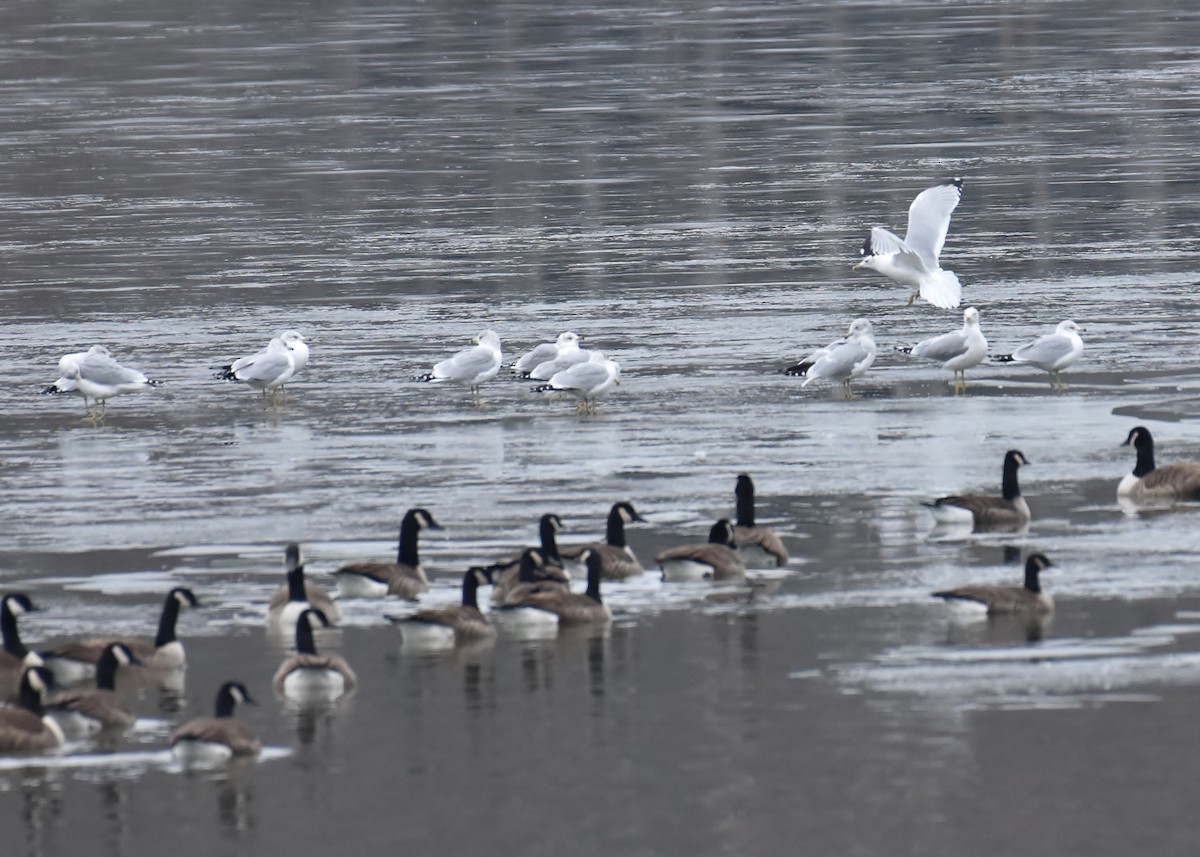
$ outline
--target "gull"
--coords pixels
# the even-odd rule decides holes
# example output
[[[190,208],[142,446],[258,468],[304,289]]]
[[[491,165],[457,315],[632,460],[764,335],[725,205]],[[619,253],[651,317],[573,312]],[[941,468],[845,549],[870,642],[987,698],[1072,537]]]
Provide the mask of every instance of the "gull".
[[[541,343],[525,354],[513,364],[513,370],[522,378],[529,377],[529,373],[537,366],[556,357],[560,350],[572,342],[577,343],[582,337],[572,331],[566,331],[559,334],[554,342]]]
[[[292,354],[294,365],[293,377],[301,372],[307,365],[310,353],[306,338],[295,329],[289,329],[280,333],[277,337]],[[254,354],[242,357],[225,366],[219,368],[216,377],[225,380],[239,380],[237,373],[247,368],[256,361],[267,358],[269,346]]]
[[[449,358],[434,365],[431,373],[417,376],[416,381],[437,383],[448,382],[468,386],[476,403],[479,401],[479,386],[497,375],[502,361],[501,342],[495,331],[488,329],[480,332],[472,341],[478,344],[473,348],[462,351]]]
[[[620,367],[617,361],[609,359],[601,352],[593,350],[587,362],[578,363],[553,375],[546,384],[534,386],[532,392],[570,392],[578,398],[577,409],[580,413],[596,414],[596,398],[607,392],[620,383]]]
[[[861,318],[851,324],[846,338],[834,341],[813,353],[801,363],[784,370],[785,374],[806,376],[802,388],[818,378],[842,382],[846,399],[854,398],[849,381],[864,374],[873,362],[876,352],[876,346],[873,335],[873,328],[869,320]]]
[[[579,348],[579,343],[581,338],[572,332],[568,332],[560,338],[562,344],[556,344],[557,351],[554,356],[536,365],[526,376],[533,380],[549,381],[556,374],[566,370],[575,365],[587,362],[595,352]],[[604,359],[602,354],[600,360]]]
[[[960,304],[961,284],[954,273],[940,268],[938,258],[945,242],[951,216],[960,200],[963,181],[956,177],[926,189],[914,199],[909,208],[907,231],[904,240],[882,227],[874,227],[861,248],[863,258],[853,269],[869,268],[914,289],[908,301],[909,306],[919,297],[938,307],[953,308]]]
[[[1006,355],[998,355],[993,359],[1004,364],[1009,362],[1029,364],[1050,373],[1052,389],[1066,389],[1066,385],[1061,381],[1060,372],[1075,362],[1081,356],[1084,345],[1079,333],[1087,331],[1068,318],[1058,324],[1055,333],[1044,335]]]
[[[972,306],[963,312],[964,323],[962,329],[923,340],[911,348],[899,348],[901,352],[940,363],[943,368],[953,372],[955,393],[965,392],[967,386],[965,374],[966,369],[979,365],[986,355],[987,342],[980,329],[978,310]]]
[[[265,395],[270,391],[272,404],[277,404],[278,391],[296,373],[296,360],[295,353],[285,345],[281,338],[277,337],[271,340],[266,349],[248,359],[240,367],[233,369],[241,360],[231,364],[230,373],[233,379],[250,385]]]
[[[151,381],[144,373],[121,365],[106,350],[90,351],[81,359],[68,366],[66,377],[74,381],[83,397],[90,418],[94,420],[102,418],[108,399],[122,393],[138,391],[148,387],[161,385],[162,381]],[[96,407],[94,411],[89,403],[90,398]]]
[[[58,367],[60,377],[52,384],[42,390],[42,394],[56,394],[70,392],[78,392],[78,383],[73,377],[69,377],[71,368],[76,365],[90,354],[102,354],[111,356],[107,348],[102,345],[94,345],[86,351],[71,353],[61,356]]]

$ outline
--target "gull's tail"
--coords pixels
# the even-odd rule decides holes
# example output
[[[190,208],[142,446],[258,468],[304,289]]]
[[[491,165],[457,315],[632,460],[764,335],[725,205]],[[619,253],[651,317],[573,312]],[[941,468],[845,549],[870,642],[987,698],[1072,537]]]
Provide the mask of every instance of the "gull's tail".
[[[951,271],[938,269],[920,280],[919,297],[940,308],[957,308],[960,304],[962,287],[956,275]]]

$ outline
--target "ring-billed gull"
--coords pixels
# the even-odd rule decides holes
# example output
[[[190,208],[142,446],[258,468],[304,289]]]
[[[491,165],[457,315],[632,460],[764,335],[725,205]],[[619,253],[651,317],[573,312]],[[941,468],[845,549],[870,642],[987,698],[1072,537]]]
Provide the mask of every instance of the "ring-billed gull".
[[[861,248],[863,259],[853,269],[870,268],[915,290],[908,300],[909,306],[919,297],[938,307],[953,308],[959,306],[962,286],[954,272],[941,269],[938,259],[945,242],[951,217],[961,198],[962,179],[956,178],[925,189],[914,199],[909,208],[907,232],[903,240],[887,229],[875,226]]]
[[[1087,331],[1068,318],[1058,324],[1055,333],[1044,335],[1006,355],[998,355],[993,359],[1002,363],[1012,362],[1033,365],[1051,374],[1051,388],[1056,389],[1065,389],[1066,385],[1061,381],[1060,372],[1076,362],[1083,352],[1084,345],[1079,333]]]
[[[871,322],[861,317],[850,325],[847,337],[820,348],[799,364],[784,370],[785,374],[804,375],[806,379],[801,386],[806,386],[814,380],[825,379],[842,383],[846,399],[854,398],[850,385],[850,381],[863,375],[872,364],[876,354],[876,349]]]
[[[59,378],[52,384],[42,390],[42,394],[54,394],[72,392],[78,392],[78,385],[76,379],[70,375],[71,369],[90,354],[103,354],[111,356],[107,348],[102,345],[92,345],[88,351],[70,353],[62,356],[58,364]]]
[[[500,338],[495,331],[488,329],[479,333],[474,339],[475,347],[458,353],[453,356],[434,365],[431,373],[416,377],[416,381],[438,383],[447,382],[468,386],[474,399],[478,402],[480,385],[494,378],[497,374],[501,365],[502,355]]]
[[[527,375],[528,379],[547,381],[557,374],[566,370],[575,365],[587,362],[595,352],[580,348],[579,343],[581,337],[569,331],[559,338],[560,342],[556,343],[556,354],[536,365]]]
[[[963,315],[964,321],[962,329],[923,340],[911,348],[901,348],[900,351],[941,364],[942,368],[953,372],[955,393],[964,392],[967,387],[965,371],[981,363],[986,355],[987,342],[980,329],[978,310],[971,306],[965,310]]]
[[[980,494],[956,495],[939,498],[935,501],[922,503],[927,507],[937,523],[952,525],[972,525],[975,530],[1016,530],[1029,523],[1031,516],[1030,510],[1020,491],[1018,479],[1018,468],[1029,463],[1021,451],[1009,450],[1005,456],[1002,467],[1002,488],[1000,497]]]
[[[553,359],[557,356],[560,350],[572,342],[577,343],[582,337],[572,331],[566,331],[559,334],[554,342],[541,343],[525,354],[514,363],[512,369],[522,378],[528,378],[530,372],[540,364]]]
[[[271,340],[267,348],[255,355],[238,368],[232,370],[232,376],[235,380],[246,383],[264,395],[270,391],[272,404],[277,402],[277,391],[294,376],[296,364],[295,353],[283,343],[282,339],[277,337]]]
[[[1120,481],[1117,491],[1118,500],[1124,500],[1134,504],[1165,503],[1200,500],[1200,461],[1182,461],[1156,468],[1153,439],[1148,429],[1143,426],[1138,426],[1130,431],[1123,445],[1133,445],[1138,453],[1135,468]]]
[[[553,375],[546,384],[538,385],[531,388],[535,392],[551,392],[556,391],[572,393],[578,400],[576,409],[583,413],[596,413],[596,399],[620,383],[620,367],[617,361],[609,359],[600,351],[591,351],[588,362],[578,363]]]
[[[294,329],[289,329],[280,333],[277,337],[292,354],[294,366],[292,377],[296,376],[306,367],[309,360],[310,351],[304,336]],[[239,380],[237,373],[257,361],[266,358],[269,346],[253,354],[242,357],[225,366],[220,367],[217,373],[217,377],[226,380]]]
[[[79,392],[83,395],[86,409],[93,419],[100,418],[104,413],[108,399],[122,393],[133,392],[160,385],[161,381],[151,381],[143,372],[122,366],[105,351],[89,351],[85,356],[68,367],[67,378],[75,381]],[[95,412],[89,403],[89,399],[96,405]]]

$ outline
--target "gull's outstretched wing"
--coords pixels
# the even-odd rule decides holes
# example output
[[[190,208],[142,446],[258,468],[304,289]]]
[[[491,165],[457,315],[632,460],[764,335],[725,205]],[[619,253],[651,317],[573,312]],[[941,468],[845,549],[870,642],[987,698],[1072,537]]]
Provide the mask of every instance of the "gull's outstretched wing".
[[[911,251],[919,255],[929,271],[938,269],[938,258],[945,242],[951,217],[961,198],[962,179],[953,179],[926,189],[915,197],[909,209],[908,225],[904,242]]]

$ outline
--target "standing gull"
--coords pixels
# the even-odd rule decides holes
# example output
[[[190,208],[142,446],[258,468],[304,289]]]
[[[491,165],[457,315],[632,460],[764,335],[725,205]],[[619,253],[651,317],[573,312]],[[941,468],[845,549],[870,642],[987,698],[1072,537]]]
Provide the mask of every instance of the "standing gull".
[[[534,369],[541,364],[556,358],[562,349],[569,348],[572,343],[576,345],[582,337],[572,331],[566,331],[559,334],[553,343],[541,343],[518,359],[513,365],[513,370],[522,378],[527,378]]]
[[[965,392],[967,387],[965,371],[981,363],[987,352],[987,342],[980,329],[978,310],[972,307],[965,309],[963,316],[964,320],[962,329],[923,340],[911,348],[901,348],[900,351],[941,364],[942,368],[953,372],[955,393]]]
[[[553,376],[578,364],[587,362],[596,353],[579,347],[580,336],[572,332],[568,332],[560,336],[555,355],[538,363],[528,374],[528,378],[545,381],[550,380]]]
[[[306,338],[296,330],[289,329],[280,333],[277,338],[291,354],[293,362],[293,378],[306,368],[310,354]],[[225,380],[246,380],[237,374],[247,370],[257,362],[271,359],[271,347],[269,343],[265,348],[253,354],[242,357],[218,369],[216,377]]]
[[[850,381],[863,375],[872,364],[876,354],[872,323],[866,319],[857,319],[851,324],[846,338],[835,341],[816,351],[799,364],[785,369],[785,374],[806,376],[802,387],[817,379],[825,379],[842,383],[846,399],[854,398],[850,385]]]
[[[862,259],[853,269],[869,268],[914,289],[908,301],[909,306],[919,297],[940,308],[953,308],[959,305],[961,297],[961,285],[954,272],[941,269],[938,259],[945,242],[951,217],[961,198],[963,180],[956,178],[930,187],[918,194],[909,207],[907,232],[903,240],[887,229],[875,226],[861,248]]]
[[[1072,320],[1064,320],[1058,324],[1055,333],[1044,335],[1006,355],[998,355],[994,358],[997,362],[1030,364],[1051,374],[1051,389],[1066,389],[1066,385],[1061,381],[1060,372],[1070,366],[1081,356],[1084,345],[1079,333],[1087,330],[1080,327]]]
[[[283,342],[282,338],[276,337],[271,340],[266,349],[248,358],[243,358],[231,365],[229,370],[233,379],[246,383],[258,390],[263,396],[270,392],[272,404],[277,404],[278,391],[296,373],[296,357],[294,352]]]
[[[495,331],[489,329],[481,332],[473,339],[476,345],[434,365],[431,372],[417,377],[417,381],[437,383],[448,382],[468,386],[475,401],[479,402],[479,388],[481,384],[494,378],[498,372],[501,365],[502,357],[500,338]]]
[[[614,360],[608,359],[602,352],[592,351],[588,362],[578,363],[553,375],[546,384],[536,386],[531,389],[535,392],[570,392],[578,398],[577,409],[580,413],[596,414],[596,399],[620,383],[620,365]]]
[[[84,399],[89,416],[94,420],[102,417],[109,398],[122,393],[138,391],[148,387],[161,385],[161,381],[151,381],[144,373],[124,366],[116,361],[104,350],[91,350],[81,359],[69,366],[66,376],[69,380],[73,380]],[[90,398],[94,404],[95,411],[88,402]]]
[[[59,377],[55,382],[42,390],[42,394],[54,394],[72,392],[78,392],[78,384],[76,378],[71,377],[71,370],[90,354],[102,354],[111,356],[107,348],[102,345],[93,345],[89,350],[85,351],[66,354],[61,357],[58,365]]]

